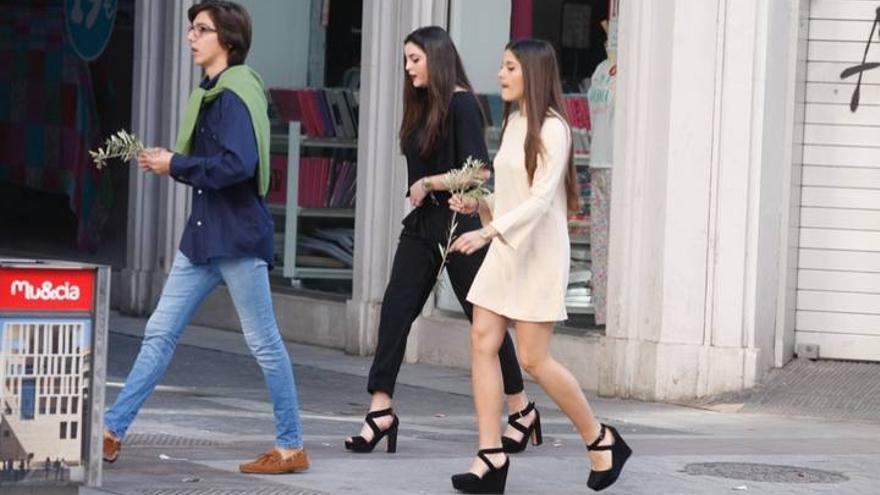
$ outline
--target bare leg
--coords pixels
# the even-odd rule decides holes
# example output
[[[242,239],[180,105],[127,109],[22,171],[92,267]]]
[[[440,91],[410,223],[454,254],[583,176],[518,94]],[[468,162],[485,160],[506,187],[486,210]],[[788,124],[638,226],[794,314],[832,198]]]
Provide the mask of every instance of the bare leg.
[[[503,404],[502,376],[498,352],[505,334],[508,322],[507,318],[475,305],[473,324],[471,331],[472,381],[479,436],[479,449],[501,448],[501,434],[499,420]],[[469,470],[481,477],[489,468],[476,457]],[[504,463],[505,454],[493,454],[487,457],[498,467]]]
[[[535,380],[569,418],[578,430],[586,444],[592,443],[599,435],[601,426],[596,419],[584,394],[573,375],[550,355],[549,346],[553,331],[554,323],[516,322],[517,351],[521,365]],[[611,468],[611,455],[609,451],[589,451],[593,471],[602,471]],[[601,445],[613,443],[612,435],[608,431]]]
[[[524,391],[517,394],[512,394],[506,396],[508,414],[513,414],[522,410],[528,406],[529,400]],[[504,432],[504,436],[510,438],[515,441],[522,441],[523,433],[508,424]],[[516,421],[527,428],[534,422],[536,415],[534,410]]]
[[[462,308],[469,320],[473,323],[473,304],[467,300],[467,295],[474,279],[484,259],[487,249],[483,249],[478,252],[468,256],[457,253],[451,254],[446,268],[452,288]],[[519,412],[528,405],[528,398],[524,391],[523,382],[512,339],[505,333],[504,339],[499,350],[499,357],[502,369],[502,376],[509,414]],[[504,435],[516,441],[520,440],[523,434],[509,425]],[[535,413],[531,413],[518,421],[528,427],[534,421]]]

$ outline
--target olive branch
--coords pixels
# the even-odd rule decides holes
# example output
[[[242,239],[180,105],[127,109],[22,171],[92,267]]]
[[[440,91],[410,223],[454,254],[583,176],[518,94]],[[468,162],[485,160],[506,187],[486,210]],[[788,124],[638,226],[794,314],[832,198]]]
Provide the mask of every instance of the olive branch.
[[[458,194],[463,198],[472,198],[476,200],[479,206],[479,201],[491,192],[484,185],[486,180],[485,171],[486,165],[482,160],[469,156],[464,163],[461,168],[451,170],[444,175],[442,180],[446,190],[452,195]],[[438,282],[447,261],[450,247],[457,237],[456,231],[458,226],[457,218],[458,212],[453,211],[447,238],[446,245],[438,244],[441,257],[441,264],[436,277]]]
[[[145,149],[141,141],[134,135],[129,133],[123,129],[112,135],[105,140],[105,146],[94,151],[90,150],[89,153],[98,169],[102,169],[107,165],[107,161],[111,159],[117,158],[127,162],[135,158],[139,153]]]

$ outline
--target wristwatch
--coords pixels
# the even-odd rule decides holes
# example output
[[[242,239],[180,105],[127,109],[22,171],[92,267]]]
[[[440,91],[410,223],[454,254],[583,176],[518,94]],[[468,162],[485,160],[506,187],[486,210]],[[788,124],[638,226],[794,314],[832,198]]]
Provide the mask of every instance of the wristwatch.
[[[488,241],[492,239],[492,234],[486,227],[482,227],[478,232],[481,238]]]

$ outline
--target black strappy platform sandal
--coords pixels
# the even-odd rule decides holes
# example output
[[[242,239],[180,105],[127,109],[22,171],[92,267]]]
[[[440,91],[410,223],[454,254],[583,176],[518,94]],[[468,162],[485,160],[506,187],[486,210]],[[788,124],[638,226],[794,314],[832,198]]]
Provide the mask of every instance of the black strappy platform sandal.
[[[464,493],[477,494],[503,494],[505,489],[506,480],[510,463],[508,458],[506,458],[504,464],[498,468],[488,459],[487,454],[505,453],[503,448],[487,449],[479,450],[477,455],[490,469],[481,477],[473,473],[465,473],[453,475],[451,479],[454,488]]]
[[[372,439],[368,441],[361,435],[355,436],[350,440],[346,440],[345,445],[346,449],[358,453],[371,453],[380,440],[386,436],[388,436],[386,453],[395,453],[399,423],[399,419],[393,412],[392,407],[387,409],[370,412],[365,416],[365,423],[370,427],[374,434]],[[386,416],[390,416],[394,417],[391,426],[384,430],[380,430],[373,419]]]
[[[598,438],[592,443],[586,446],[588,451],[611,451],[612,459],[612,466],[607,470],[599,471],[591,470],[587,483],[588,487],[596,491],[602,490],[612,485],[618,478],[622,470],[625,463],[632,453],[631,449],[622,438],[614,427],[602,424]],[[600,446],[600,442],[605,438],[606,428],[610,431],[614,439],[614,443],[610,445]]]
[[[506,436],[502,436],[502,444],[504,452],[509,453],[519,453],[526,449],[530,437],[534,446],[542,445],[543,441],[539,412],[535,407],[535,403],[531,402],[522,410],[508,416],[508,424],[524,434],[520,441],[516,441]],[[530,426],[525,426],[518,422],[519,419],[524,418],[533,411],[536,413],[533,421]]]

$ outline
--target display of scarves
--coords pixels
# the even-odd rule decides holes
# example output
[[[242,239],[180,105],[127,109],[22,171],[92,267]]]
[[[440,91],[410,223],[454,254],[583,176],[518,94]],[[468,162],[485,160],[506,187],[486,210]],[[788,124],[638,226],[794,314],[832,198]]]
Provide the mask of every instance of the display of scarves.
[[[91,164],[87,151],[99,142],[100,132],[89,65],[74,52],[67,38],[62,2],[37,2],[0,5],[0,125],[0,181],[51,193],[64,193],[69,199],[69,207],[78,219],[77,242],[80,249],[93,250],[97,248],[101,229],[110,212],[112,193],[109,175],[101,175]]]

